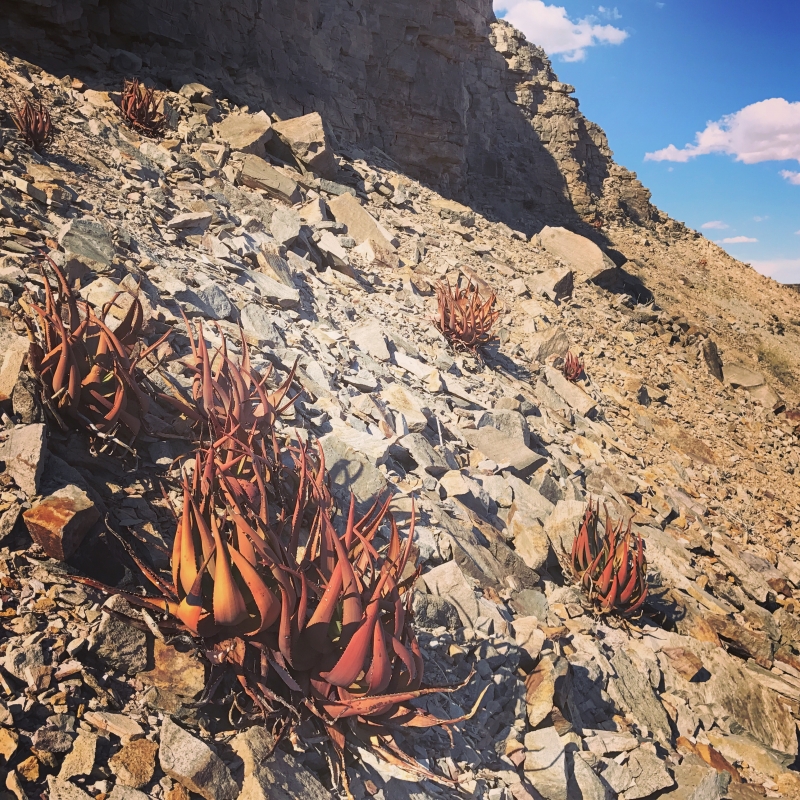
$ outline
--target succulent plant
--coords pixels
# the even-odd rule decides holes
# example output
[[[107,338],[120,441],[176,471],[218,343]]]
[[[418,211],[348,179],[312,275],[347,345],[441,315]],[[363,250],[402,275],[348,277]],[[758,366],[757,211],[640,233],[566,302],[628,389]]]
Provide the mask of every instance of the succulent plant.
[[[72,418],[94,435],[117,442],[127,448],[138,434],[150,399],[140,386],[136,366],[163,342],[167,334],[151,346],[142,346],[143,309],[138,299],[123,292],[116,294],[97,315],[88,303],[78,298],[53,260],[47,257],[47,261],[57,280],[59,286],[54,290],[42,266],[46,307],[30,303],[26,304],[26,322],[31,342],[29,365],[42,384],[44,405],[63,423],[62,417]],[[106,316],[123,293],[130,301],[124,317],[113,332],[105,322]]]
[[[41,101],[32,101],[26,98],[20,106],[13,100],[14,110],[11,117],[22,139],[36,151],[40,151],[53,135],[53,129],[51,116],[46,106]]]
[[[570,350],[565,356],[562,371],[566,379],[571,382],[575,382],[580,378],[584,371],[584,363],[582,359],[579,360]]]
[[[644,546],[641,536],[632,534],[630,519],[626,529],[622,520],[614,526],[605,508],[605,527],[600,527],[599,500],[595,506],[590,500],[579,531],[573,543],[571,558],[572,570],[591,600],[601,613],[616,612],[623,616],[630,616],[639,610],[645,602],[648,592]]]
[[[139,132],[152,137],[160,135],[164,128],[166,122],[164,117],[159,111],[154,89],[146,87],[137,79],[137,78],[125,81],[119,106],[120,114],[127,123]]]
[[[493,292],[484,300],[477,287],[470,282],[465,289],[441,281],[436,288],[438,307],[438,316],[434,321],[435,326],[455,348],[477,353],[478,349],[492,340],[492,328],[501,313],[495,309],[496,296]]]

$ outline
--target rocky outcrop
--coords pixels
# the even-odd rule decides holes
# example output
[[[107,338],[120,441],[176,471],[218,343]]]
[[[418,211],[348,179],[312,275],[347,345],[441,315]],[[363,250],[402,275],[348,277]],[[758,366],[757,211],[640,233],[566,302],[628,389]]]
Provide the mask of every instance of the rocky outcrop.
[[[61,71],[80,72],[85,81],[108,68],[127,75],[136,73],[176,89],[190,81],[202,81],[240,102],[288,117],[319,111],[340,148],[380,149],[404,171],[515,226],[534,232],[545,223],[557,221],[577,227],[621,214],[645,224],[656,215],[647,193],[633,174],[614,164],[604,132],[581,114],[571,86],[558,81],[543,50],[526,42],[524,36],[504,21],[495,21],[490,0],[407,0],[393,4],[337,3],[326,0],[247,0],[223,3],[140,0],[24,0],[0,20],[0,44],[37,63],[61,62]]]

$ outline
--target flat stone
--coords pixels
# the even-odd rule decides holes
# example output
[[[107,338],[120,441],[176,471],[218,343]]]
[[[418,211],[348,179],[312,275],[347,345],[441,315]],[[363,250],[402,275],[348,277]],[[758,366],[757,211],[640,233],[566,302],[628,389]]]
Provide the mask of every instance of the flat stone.
[[[6,470],[21,490],[30,497],[36,496],[39,492],[40,480],[47,456],[46,437],[46,426],[42,424],[32,424],[13,428],[8,439],[0,452],[0,458],[6,463]]]
[[[127,624],[116,616],[104,612],[99,626],[92,636],[90,641],[96,657],[107,665],[125,672],[130,675],[134,675],[146,669],[148,659],[147,646],[147,636],[144,631]]]
[[[250,334],[274,347],[284,346],[284,340],[270,313],[256,303],[249,303],[240,311],[240,318],[243,329]]]
[[[485,458],[492,460],[501,467],[508,466],[511,470],[524,477],[546,463],[546,459],[510,436],[492,427],[486,427],[475,430],[464,429],[460,431],[471,447],[483,454]]]
[[[59,779],[52,775],[47,778],[49,791],[48,795],[51,800],[92,800],[91,796],[75,785],[67,781]]]
[[[639,740],[630,733],[611,731],[600,729],[595,730],[589,729],[583,729],[584,742],[587,749],[598,756],[613,755],[634,750],[639,747]]]
[[[198,287],[194,292],[202,302],[213,311],[212,319],[226,319],[230,318],[233,312],[233,305],[230,300],[228,294],[217,284],[213,282],[209,282]]]
[[[231,741],[232,748],[242,760],[244,767],[244,778],[238,800],[332,800],[332,796],[315,775],[297,763],[291,755],[273,747],[273,739],[263,727],[253,727],[239,734]]]
[[[544,523],[544,529],[555,551],[567,554],[571,552],[573,540],[577,534],[586,510],[586,505],[583,501],[564,499],[557,503],[552,513]]]
[[[335,432],[322,437],[319,441],[325,455],[325,465],[331,481],[331,491],[346,508],[349,504],[351,491],[355,497],[359,510],[365,510],[371,506],[373,499],[386,490],[387,482],[384,476],[368,458],[340,439]]]
[[[253,114],[236,112],[231,114],[215,126],[217,137],[234,151],[238,151],[264,158],[266,154],[265,144],[272,136],[272,123],[266,112],[262,110]]]
[[[18,336],[12,332],[4,330],[2,334],[3,342],[3,349],[0,355],[0,402],[10,400],[17,382],[20,371],[28,355],[30,344],[26,338]]]
[[[527,714],[529,723],[532,728],[536,728],[553,709],[553,701],[555,690],[555,679],[556,675],[553,658],[545,655],[525,680]]]
[[[688,764],[682,764],[673,768],[674,779],[677,784],[675,789],[660,795],[661,800],[719,800],[723,796],[718,773],[714,769],[704,766]]]
[[[108,796],[108,800],[149,800],[150,796],[136,789],[117,783]],[[169,791],[165,796],[167,798],[171,797]],[[182,800],[188,800],[188,796],[181,799]],[[186,791],[180,787],[182,792]],[[178,800],[176,797],[171,800]]]
[[[553,727],[547,727],[527,733],[524,740],[526,751],[524,765],[525,777],[545,800],[568,800],[565,750],[561,738]]]
[[[167,223],[167,227],[174,230],[180,230],[191,229],[201,233],[207,229],[213,216],[211,212],[207,211],[201,212],[187,212],[175,215]]]
[[[615,699],[655,736],[664,743],[671,743],[672,733],[670,722],[666,712],[650,684],[647,673],[638,668],[624,650],[619,650],[611,660],[611,664],[617,675],[610,677],[607,691],[611,697]]]
[[[347,234],[355,240],[358,245],[370,240],[374,241],[377,245],[394,249],[391,235],[370,214],[360,203],[358,199],[349,194],[343,194],[328,202],[329,210],[336,221],[347,226]]]
[[[35,644],[24,647],[12,647],[8,649],[2,662],[3,667],[16,678],[21,681],[28,683],[26,673],[29,669],[33,670],[39,667],[45,666],[45,659],[44,652],[41,644]]]
[[[634,783],[620,796],[625,800],[638,800],[649,797],[660,790],[672,787],[675,783],[663,763],[655,754],[644,748],[639,748],[630,754],[627,766]]]
[[[736,388],[752,389],[765,384],[764,376],[739,364],[731,363],[724,365],[722,370],[724,382]]]
[[[110,733],[120,738],[123,743],[139,739],[144,736],[144,731],[137,721],[124,714],[100,711],[87,711],[82,719],[99,730]]]
[[[532,661],[537,660],[546,639],[546,635],[539,625],[539,619],[535,616],[517,617],[513,623],[513,629],[517,646],[524,650]]]
[[[336,175],[337,166],[333,151],[329,146],[324,132],[323,121],[319,113],[315,112],[303,116],[274,123],[273,130],[291,149],[296,158],[311,170],[324,178],[332,178]]]
[[[74,256],[94,262],[106,267],[111,265],[115,251],[111,231],[105,224],[88,219],[80,218],[67,223],[61,230],[58,237],[59,244],[63,247],[68,259]]]
[[[790,762],[786,755],[770,749],[761,742],[746,734],[725,734],[715,728],[706,734],[711,745],[717,750],[730,762],[748,763],[755,770],[775,780],[787,771],[787,767]]]
[[[576,753],[569,753],[567,762],[568,778],[568,794],[570,798],[574,797],[583,800],[612,800],[614,795],[611,789],[596,774],[586,761]]]
[[[524,446],[529,448],[530,442],[530,430],[524,416],[519,411],[498,409],[484,412],[477,422],[477,428],[491,427],[505,434]]]
[[[227,766],[206,743],[188,732],[174,722],[167,716],[161,726],[159,752],[159,763],[165,774],[177,781],[189,790],[198,794],[207,800],[233,800],[238,797],[239,790]]]
[[[443,456],[435,450],[422,433],[411,433],[398,440],[398,444],[405,448],[417,466],[416,470],[436,476],[441,475],[448,470],[448,466]]]
[[[155,770],[156,757],[159,747],[156,743],[148,739],[142,738],[128,742],[109,759],[109,766],[116,777],[118,782],[134,789],[142,788],[151,781]]]
[[[92,733],[81,731],[73,742],[72,749],[64,758],[58,776],[59,780],[65,781],[77,776],[89,776],[94,768],[97,749],[98,737]]]
[[[549,384],[560,397],[574,410],[583,416],[587,416],[596,406],[596,402],[582,389],[577,385],[567,380],[561,372],[550,367],[545,367],[545,373]]]
[[[273,279],[264,273],[256,271],[249,271],[239,276],[237,283],[244,285],[253,284],[263,299],[270,304],[283,309],[296,308],[300,303],[300,293],[296,288],[287,286],[283,283]]]
[[[261,252],[257,256],[258,263],[261,270],[271,278],[292,288],[296,288],[291,267],[285,259],[275,253]]]
[[[539,240],[544,248],[585,280],[596,280],[605,276],[609,271],[616,272],[618,269],[615,263],[591,240],[560,227],[552,227],[546,226],[539,234]]]
[[[429,629],[434,629],[438,627],[444,627],[451,631],[457,630],[462,624],[460,616],[456,608],[444,598],[434,595],[415,591],[412,602],[415,624],[422,628]]]
[[[391,383],[383,389],[380,396],[394,412],[403,415],[409,432],[421,432],[427,427],[428,421],[427,408],[421,400],[409,391],[401,383]]]
[[[292,204],[298,202],[302,199],[298,184],[289,177],[272,166],[263,159],[255,155],[248,155],[244,158],[239,176],[239,182],[249,187],[264,190],[271,196]]]
[[[100,517],[100,513],[86,493],[76,485],[69,485],[58,490],[23,513],[23,519],[33,540],[40,545],[48,556],[62,561],[67,560],[77,550],[86,534]]]
[[[284,246],[289,247],[294,243],[300,233],[301,225],[301,220],[299,215],[295,210],[285,207],[278,207],[273,213],[270,223],[270,232],[276,241]]]
[[[557,355],[563,357],[570,350],[571,343],[565,330],[559,326],[549,326],[531,335],[526,343],[526,350],[532,360],[543,364],[550,356]]]
[[[202,663],[193,652],[178,648],[156,639],[153,645],[153,669],[141,672],[136,677],[147,685],[152,686],[158,691],[157,706],[170,713],[176,713],[181,705],[195,698],[205,687],[205,669]]]
[[[482,613],[481,607],[475,594],[459,566],[453,561],[449,561],[432,569],[424,575],[425,584],[431,594],[440,597],[456,609],[464,627],[473,627]]]
[[[348,330],[347,334],[358,349],[371,356],[378,361],[388,361],[390,357],[389,350],[381,325],[377,320],[371,320],[354,326]]]
[[[571,297],[574,286],[574,272],[569,268],[553,268],[529,277],[526,283],[533,296],[546,296],[554,301]]]

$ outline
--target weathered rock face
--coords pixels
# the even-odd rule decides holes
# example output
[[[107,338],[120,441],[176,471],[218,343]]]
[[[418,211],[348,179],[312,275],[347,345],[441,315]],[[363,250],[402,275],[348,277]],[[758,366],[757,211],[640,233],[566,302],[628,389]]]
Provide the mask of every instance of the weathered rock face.
[[[175,88],[187,82],[201,80],[238,101],[291,117],[318,111],[338,146],[378,147],[411,174],[439,188],[491,208],[504,220],[535,231],[545,222],[559,221],[575,226],[622,213],[644,223],[655,214],[646,191],[632,174],[614,164],[604,133],[581,115],[571,87],[558,81],[543,50],[531,44],[509,24],[494,19],[491,0],[407,0],[394,4],[338,3],[328,0],[288,0],[180,3],[145,0],[55,0],[45,5],[35,0],[24,0],[0,20],[0,45],[41,63],[59,59],[73,74],[77,66],[89,80],[93,70],[128,67],[132,57],[142,60],[141,74]]]

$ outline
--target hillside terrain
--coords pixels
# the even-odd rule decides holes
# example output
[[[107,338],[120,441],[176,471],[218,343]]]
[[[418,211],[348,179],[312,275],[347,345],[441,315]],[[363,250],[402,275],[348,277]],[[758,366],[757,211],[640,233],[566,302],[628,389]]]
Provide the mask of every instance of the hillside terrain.
[[[275,424],[281,440],[321,451],[341,523],[352,495],[359,513],[384,495],[405,537],[414,515],[413,550],[422,570],[413,592],[413,616],[428,685],[462,687],[416,699],[415,707],[444,719],[474,715],[449,729],[400,730],[396,740],[439,782],[379,759],[364,745],[348,753],[349,790],[355,798],[530,800],[800,798],[797,726],[800,713],[800,294],[758,274],[654,207],[635,174],[615,164],[603,131],[581,115],[573,88],[559,82],[543,52],[492,14],[489,1],[392,4],[383,12],[347,3],[247,4],[126,4],[56,0],[48,6],[21,2],[0,26],[0,198],[0,463],[0,758],[7,799],[333,798],[341,789],[323,737],[306,721],[277,745],[228,672],[217,681],[218,653],[169,619],[97,588],[98,582],[135,597],[153,592],[140,567],[169,576],[185,461],[197,431],[162,398],[192,396],[195,337],[245,363],[240,335],[271,392],[285,380],[297,399]],[[142,364],[158,392],[134,441],[99,435],[61,418],[33,372],[31,304],[43,304],[55,274],[45,255],[114,331],[138,299],[146,345],[166,337]],[[635,617],[601,613],[572,574],[570,554],[590,500],[643,539],[649,594]],[[477,353],[454,348],[437,327],[437,287],[442,282],[496,295],[495,338]],[[145,136],[122,121],[118,106],[124,78],[135,74],[157,87],[167,126],[161,137]],[[51,110],[55,136],[39,153],[19,140],[9,115],[24,97],[41,99]],[[568,354],[582,361],[582,370],[566,380]]]

